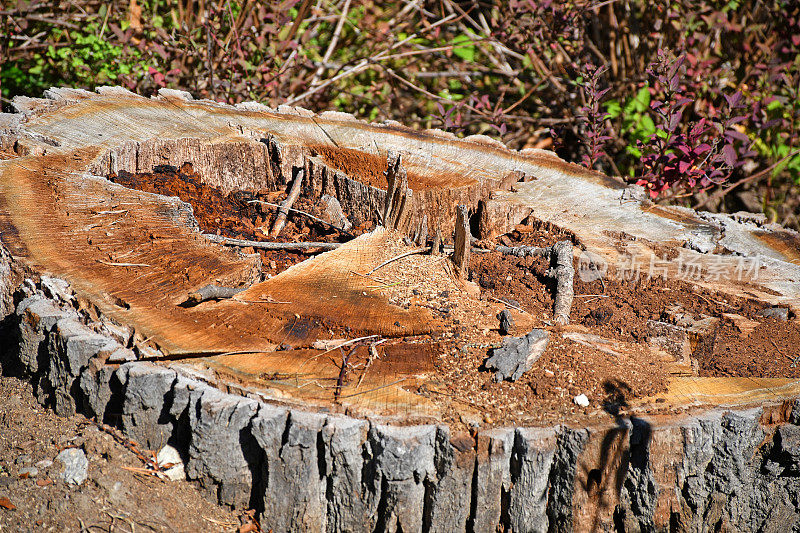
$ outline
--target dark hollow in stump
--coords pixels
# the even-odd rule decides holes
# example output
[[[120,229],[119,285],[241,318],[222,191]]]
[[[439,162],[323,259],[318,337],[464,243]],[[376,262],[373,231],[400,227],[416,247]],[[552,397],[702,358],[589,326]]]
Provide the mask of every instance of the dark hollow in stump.
[[[515,381],[531,368],[544,352],[549,341],[549,334],[546,330],[534,329],[525,336],[508,338],[504,340],[502,347],[492,349],[492,355],[485,361],[485,368],[496,371],[494,377],[495,381],[507,380]]]

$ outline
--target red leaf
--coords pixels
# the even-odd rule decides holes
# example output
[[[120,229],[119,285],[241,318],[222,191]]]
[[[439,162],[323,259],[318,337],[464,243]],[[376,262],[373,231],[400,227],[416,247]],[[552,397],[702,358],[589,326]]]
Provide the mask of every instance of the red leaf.
[[[723,148],[722,153],[724,162],[728,165],[733,166],[736,161],[736,152],[734,148],[731,144],[726,144]]]
[[[749,137],[745,134],[733,129],[729,129],[725,131],[725,136],[732,139],[739,140],[746,143],[750,141]]]
[[[0,497],[0,507],[4,508],[8,510],[15,510],[16,506],[6,497]]]
[[[678,164],[678,169],[680,173],[684,173],[691,168],[691,163],[686,161],[680,161]]]
[[[710,145],[706,143],[702,143],[694,148],[693,150],[694,154],[699,155],[701,155],[711,150],[711,146]]]

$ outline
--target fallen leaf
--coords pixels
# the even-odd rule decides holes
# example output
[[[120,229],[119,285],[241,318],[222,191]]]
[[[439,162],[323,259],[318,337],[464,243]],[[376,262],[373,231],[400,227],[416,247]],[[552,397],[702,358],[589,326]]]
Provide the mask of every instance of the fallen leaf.
[[[257,529],[256,525],[252,523],[241,525],[237,533],[252,533],[257,531]]]
[[[4,508],[8,510],[15,510],[16,506],[6,497],[0,497],[0,507]]]
[[[53,484],[53,483],[52,479],[47,478],[45,479],[40,479],[36,481],[36,484],[41,487],[47,486],[48,485]]]

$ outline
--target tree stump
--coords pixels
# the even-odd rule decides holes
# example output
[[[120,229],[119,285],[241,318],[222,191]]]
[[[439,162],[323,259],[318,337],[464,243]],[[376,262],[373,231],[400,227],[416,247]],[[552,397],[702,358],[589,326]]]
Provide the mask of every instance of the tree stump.
[[[262,528],[284,531],[512,529],[516,531],[609,529],[621,521],[656,530],[677,522],[698,527],[710,515],[780,520],[796,511],[788,497],[797,477],[765,473],[789,471],[797,415],[791,401],[800,394],[800,381],[790,374],[733,378],[698,376],[686,358],[714,332],[727,331],[733,340],[764,333],[766,327],[794,329],[800,307],[800,238],[752,214],[714,214],[652,204],[642,190],[539,150],[514,151],[482,135],[459,139],[440,131],[415,131],[396,124],[367,124],[349,116],[248,103],[230,107],[166,89],[150,100],[113,86],[96,92],[51,88],[44,98],[15,98],[16,114],[0,114],[0,146],[14,148],[0,163],[1,317],[14,326],[15,361],[34,382],[41,397],[64,415],[77,411],[116,422],[145,446],[158,446],[158,437],[183,435],[189,478],[201,480],[226,503],[263,509]],[[355,237],[271,275],[251,239],[200,231],[199,210],[177,198],[123,187],[106,178],[122,171],[139,174],[190,163],[206,185],[227,194],[281,195],[291,182],[295,199],[323,205],[324,194],[337,202]],[[585,352],[630,369],[672,364],[667,387],[656,397],[629,399],[623,382],[607,382],[614,415],[602,412],[603,399],[592,397],[589,409],[574,407],[575,383],[559,382],[571,427],[530,422],[541,410],[522,401],[506,404],[499,425],[491,420],[492,386],[524,386],[535,399],[552,371],[531,360],[516,383],[491,384],[491,373],[479,368],[497,333],[497,313],[513,311],[517,328],[546,328],[551,351],[569,344],[578,371]],[[479,277],[485,249],[472,249],[468,212],[478,213],[478,237],[546,235],[573,243],[576,279],[594,291],[574,298],[596,298],[584,317],[567,310],[526,313],[532,303],[489,291],[542,285],[541,299],[553,299],[555,291],[534,258],[508,258],[518,270],[501,278]],[[615,299],[597,273],[621,276],[615,290],[628,290],[644,273],[684,281],[661,287],[664,302],[637,341],[605,337],[626,323],[608,325],[602,298]],[[706,318],[668,306],[669,292],[724,312]],[[466,275],[469,262],[483,288],[480,296],[463,292],[453,278]],[[409,254],[405,239],[425,248],[431,234],[432,255]],[[724,485],[736,504],[706,496]],[[274,245],[314,252],[313,240]],[[455,247],[456,272],[437,252]],[[687,418],[682,409],[700,405],[712,409]],[[707,469],[706,455],[717,457],[724,470]],[[769,457],[768,466],[751,464],[753,457]],[[302,236],[303,223],[287,222]],[[756,497],[767,486],[774,498]],[[776,453],[760,453],[768,440]]]

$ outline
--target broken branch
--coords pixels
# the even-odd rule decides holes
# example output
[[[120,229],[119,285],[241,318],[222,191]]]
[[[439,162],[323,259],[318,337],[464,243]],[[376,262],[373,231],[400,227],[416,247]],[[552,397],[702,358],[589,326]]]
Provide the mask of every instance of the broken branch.
[[[210,241],[232,246],[251,247],[260,249],[271,250],[307,251],[310,250],[331,250],[339,248],[342,244],[338,243],[314,242],[291,242],[287,243],[256,241],[233,238],[210,234],[201,234]]]
[[[349,236],[353,236],[349,231],[315,216],[305,211],[299,210],[295,208],[287,208],[287,211],[300,214],[305,216],[313,220],[329,227],[341,231]],[[276,204],[260,200],[251,200],[247,203],[256,203],[276,208],[281,208],[281,204]]]
[[[273,238],[277,237],[280,232],[284,227],[289,210],[300,193],[304,173],[304,169],[299,169],[291,187],[289,194],[280,207],[270,235]]]
[[[194,304],[198,304],[210,300],[217,300],[230,298],[244,290],[244,288],[237,288],[227,287],[210,284],[188,294],[187,299],[185,303]]]
[[[551,258],[555,255],[555,266],[547,270],[545,275],[555,278],[557,282],[554,306],[554,320],[556,324],[565,325],[569,323],[569,317],[574,295],[573,279],[574,275],[572,242],[564,240],[547,247],[520,246],[516,247],[498,246],[494,250],[519,257],[532,256],[542,256]]]
[[[572,243],[568,241],[560,241],[552,246],[555,256],[556,265],[547,271],[547,274],[556,279],[557,283],[554,308],[554,320],[556,324],[565,325],[569,323],[570,312],[573,301],[574,290],[573,285],[574,272]]]

